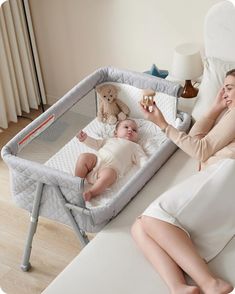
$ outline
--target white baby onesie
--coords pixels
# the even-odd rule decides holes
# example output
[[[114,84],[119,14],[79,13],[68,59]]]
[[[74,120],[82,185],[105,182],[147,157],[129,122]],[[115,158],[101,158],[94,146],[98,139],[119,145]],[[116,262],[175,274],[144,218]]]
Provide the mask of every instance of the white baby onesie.
[[[83,142],[89,147],[93,149],[97,150],[97,161],[96,165],[92,171],[91,171],[87,177],[87,180],[91,183],[96,182],[98,172],[101,168],[108,167],[113,168],[117,173],[119,177],[124,176],[130,169],[133,165],[137,165],[141,167],[147,160],[147,156],[141,146],[137,143],[130,141],[126,139],[113,137],[114,138],[102,139],[95,139],[90,137],[86,137],[88,138]]]

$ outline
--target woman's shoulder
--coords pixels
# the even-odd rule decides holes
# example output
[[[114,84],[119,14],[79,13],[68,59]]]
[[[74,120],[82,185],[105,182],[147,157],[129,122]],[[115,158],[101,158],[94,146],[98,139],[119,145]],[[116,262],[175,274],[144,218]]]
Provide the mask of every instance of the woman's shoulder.
[[[234,107],[227,109],[224,113],[221,118],[227,118],[230,119],[228,118],[234,119],[235,117],[235,107]]]
[[[224,113],[220,119],[219,121],[221,124],[225,124],[226,126],[230,125],[233,128],[235,128],[235,107],[234,107],[232,108],[231,108],[224,112]]]
[[[225,113],[225,114],[229,114],[230,112],[231,115],[235,115],[235,107],[231,107],[233,108],[229,108]]]

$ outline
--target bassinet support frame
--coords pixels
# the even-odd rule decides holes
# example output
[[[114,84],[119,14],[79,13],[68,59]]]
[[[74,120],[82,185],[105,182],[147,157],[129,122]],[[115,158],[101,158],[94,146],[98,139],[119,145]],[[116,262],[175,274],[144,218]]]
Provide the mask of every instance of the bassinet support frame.
[[[30,258],[32,247],[33,237],[36,232],[38,223],[40,207],[43,191],[44,183],[38,182],[36,188],[32,211],[30,218],[30,223],[27,237],[23,256],[21,266],[22,271],[27,272],[31,267]],[[73,215],[72,210],[76,208],[76,209],[87,210],[85,207],[83,208],[71,204],[67,201],[62,192],[59,186],[55,185],[54,188],[63,208],[64,208],[72,227],[76,234],[83,248],[89,243],[89,240],[85,232],[86,231],[81,230]],[[81,193],[84,188],[84,178],[81,181]]]
[[[74,208],[75,207],[79,208],[83,212],[88,210],[84,207],[84,208],[79,207],[75,205],[70,204],[63,195],[59,186],[54,186],[55,191],[56,189],[57,196],[58,196],[63,207],[67,215],[76,234],[82,246],[83,247],[89,243],[89,240],[85,232],[86,231],[81,230],[77,222],[76,222],[72,212]],[[84,180],[82,180],[83,184],[84,182]],[[83,185],[84,188],[84,183]],[[83,187],[82,190],[83,192]]]

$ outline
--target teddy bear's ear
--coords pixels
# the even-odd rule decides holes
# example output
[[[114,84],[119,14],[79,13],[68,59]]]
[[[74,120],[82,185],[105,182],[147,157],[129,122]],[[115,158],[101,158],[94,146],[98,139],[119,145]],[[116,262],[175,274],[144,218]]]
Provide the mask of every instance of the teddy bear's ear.
[[[98,85],[98,87],[97,85],[95,89],[97,92],[98,93],[100,94],[102,90],[103,86],[104,85]]]
[[[102,84],[104,85],[100,85],[96,86],[95,91],[96,89],[97,93],[101,94],[105,88],[107,89],[111,89],[116,92],[119,92],[121,90],[118,86],[111,84]]]
[[[120,92],[121,90],[121,88],[115,85],[115,88],[117,92]]]
[[[115,84],[116,85],[112,84],[107,84],[105,85],[109,87],[110,90],[111,88],[113,92],[116,93],[117,93],[121,90],[120,87],[119,87]]]

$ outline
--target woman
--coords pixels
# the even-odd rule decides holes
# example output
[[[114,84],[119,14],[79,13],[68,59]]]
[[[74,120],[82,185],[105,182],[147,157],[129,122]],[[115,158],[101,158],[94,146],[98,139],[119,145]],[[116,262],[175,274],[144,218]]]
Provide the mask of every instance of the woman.
[[[213,207],[217,205],[216,201],[213,202],[213,191],[203,191],[203,187],[198,193],[197,186],[203,178],[210,180],[210,175],[222,161],[227,158],[235,159],[235,68],[226,74],[224,85],[218,93],[211,110],[200,120],[195,123],[189,134],[180,131],[169,125],[156,105],[151,113],[141,107],[146,118],[158,125],[175,144],[192,157],[199,160],[201,171],[181,184],[167,191],[152,203],[136,221],[132,228],[132,235],[140,248],[166,283],[172,294],[195,294],[201,291],[206,294],[221,294],[230,293],[234,287],[227,282],[213,275],[206,263],[217,254],[223,245],[219,244],[216,249],[212,246],[203,247],[204,243],[211,244],[213,232],[219,229],[213,225],[214,219],[210,214],[211,207],[207,207],[207,197],[212,203]],[[196,282],[197,286],[187,285],[184,275],[184,271]],[[235,221],[232,213],[231,217],[233,229]],[[204,197],[201,202],[194,195]],[[208,226],[210,232],[205,232]],[[205,227],[201,223],[204,219]],[[220,222],[223,224],[224,219]]]

